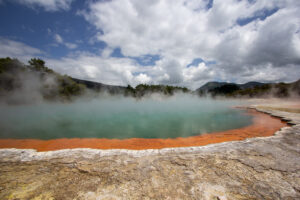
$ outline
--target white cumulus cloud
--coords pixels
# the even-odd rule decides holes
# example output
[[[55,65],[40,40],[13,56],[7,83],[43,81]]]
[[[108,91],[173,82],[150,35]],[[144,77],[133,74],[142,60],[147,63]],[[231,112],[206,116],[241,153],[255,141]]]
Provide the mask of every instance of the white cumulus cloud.
[[[77,48],[77,44],[66,42],[63,40],[62,36],[58,35],[60,34],[55,34],[54,36],[54,40],[59,44],[63,45],[70,49],[74,49]]]
[[[86,19],[100,31],[97,35],[98,40],[106,42],[110,48],[120,48],[125,56],[141,57],[145,55],[160,55],[161,59],[146,73],[155,81],[168,84],[186,85],[194,88],[209,80],[236,80],[241,82],[252,81],[251,79],[276,81],[281,80],[291,81],[300,77],[286,73],[272,73],[278,71],[285,71],[278,68],[295,69],[299,72],[300,57],[298,44],[300,36],[300,18],[298,13],[300,6],[298,0],[279,0],[275,1],[263,0],[258,1],[214,0],[211,8],[207,6],[208,1],[189,0],[165,1],[155,0],[151,1],[143,0],[114,0],[112,1],[91,1],[89,9],[82,13]],[[211,60],[217,62],[203,70],[197,67],[186,68],[193,60],[200,57],[205,60]],[[272,76],[265,73],[259,76],[252,74],[267,68]],[[238,20],[245,20],[245,24],[239,25]],[[252,76],[245,76],[246,72]]]
[[[34,57],[43,55],[43,52],[40,50],[36,48],[30,46],[23,43],[0,37],[0,47],[1,45],[0,52],[0,57],[8,57],[17,58],[22,61],[26,63],[29,59]]]
[[[54,37],[55,41],[60,44],[64,43],[63,42],[63,39],[62,38],[59,34],[55,34]]]
[[[163,84],[170,84],[184,86],[194,89],[209,81],[235,81],[239,83],[250,81],[294,81],[300,78],[300,0],[278,0],[274,1],[266,0],[253,1],[243,0],[214,0],[210,6],[208,0],[178,0],[174,1],[160,0],[119,0],[101,1],[94,0],[88,2],[88,8],[79,12],[88,22],[99,31],[93,36],[93,42],[104,41],[108,46],[100,51],[86,52],[75,52],[65,57],[58,59],[45,59],[50,67],[61,73],[68,74],[75,77],[116,85],[135,85],[140,83]],[[43,6],[49,4],[48,10],[69,9],[71,1],[51,1],[25,0],[23,4]],[[34,52],[39,54],[39,50],[14,41],[10,41],[8,47],[2,48],[0,53],[12,55],[14,51],[9,46],[15,47],[19,45],[21,50],[16,50],[16,56],[22,51],[29,55]],[[66,42],[61,35],[57,34],[53,36],[57,44],[63,45],[70,49],[78,48],[76,44]],[[160,57],[151,65],[143,66],[133,58],[138,58],[146,62],[151,62],[151,56]],[[125,57],[118,58],[110,56],[115,48],[119,48]],[[192,63],[199,58],[204,62]]]
[[[47,11],[52,11],[65,10],[69,10],[72,2],[74,0],[12,0],[12,1],[25,5],[29,7],[33,7],[38,6],[43,8]],[[7,0],[2,0],[5,1],[9,1]]]

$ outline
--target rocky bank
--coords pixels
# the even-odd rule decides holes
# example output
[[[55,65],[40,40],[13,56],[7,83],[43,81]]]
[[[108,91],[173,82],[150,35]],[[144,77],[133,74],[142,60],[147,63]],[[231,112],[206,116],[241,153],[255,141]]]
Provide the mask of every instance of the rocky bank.
[[[279,117],[293,125],[283,128],[273,136],[269,137],[248,139],[244,141],[229,142],[197,147],[163,149],[159,150],[104,150],[82,149],[63,150],[46,152],[37,152],[33,150],[5,149],[0,150],[0,199],[93,199],[192,199],[215,200],[243,199],[247,200],[254,199],[300,199],[300,114],[260,108],[255,109]]]

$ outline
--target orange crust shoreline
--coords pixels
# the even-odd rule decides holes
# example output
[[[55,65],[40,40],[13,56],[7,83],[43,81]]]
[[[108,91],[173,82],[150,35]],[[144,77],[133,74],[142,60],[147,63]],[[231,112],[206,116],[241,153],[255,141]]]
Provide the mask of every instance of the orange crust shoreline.
[[[243,140],[247,138],[271,136],[282,127],[288,126],[287,124],[279,119],[252,109],[248,109],[247,114],[253,115],[253,123],[250,125],[242,128],[219,132],[203,134],[197,136],[162,139],[157,138],[151,139],[140,138],[120,139],[90,138],[64,138],[47,140],[33,139],[0,139],[0,148],[36,149],[38,151],[47,151],[64,149],[81,148],[106,149],[128,149],[133,150],[152,149],[156,149],[176,147],[202,146],[204,145],[229,141],[236,141]]]

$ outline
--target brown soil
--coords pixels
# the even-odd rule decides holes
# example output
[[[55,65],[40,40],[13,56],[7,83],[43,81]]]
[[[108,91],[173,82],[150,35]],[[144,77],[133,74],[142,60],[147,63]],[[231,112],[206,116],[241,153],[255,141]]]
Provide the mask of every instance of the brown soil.
[[[183,138],[157,139],[132,138],[130,139],[110,139],[88,138],[75,138],[69,139],[65,138],[48,140],[30,139],[0,139],[0,148],[10,148],[31,149],[35,149],[38,151],[46,151],[63,149],[80,148],[109,149],[130,149],[134,150],[149,149],[156,149],[172,147],[179,147],[198,146],[229,141],[234,141],[243,140],[247,138],[271,136],[282,127],[287,126],[287,124],[279,119],[253,110],[248,110],[248,114],[253,115],[253,121],[252,125],[237,129],[220,132],[218,132]]]

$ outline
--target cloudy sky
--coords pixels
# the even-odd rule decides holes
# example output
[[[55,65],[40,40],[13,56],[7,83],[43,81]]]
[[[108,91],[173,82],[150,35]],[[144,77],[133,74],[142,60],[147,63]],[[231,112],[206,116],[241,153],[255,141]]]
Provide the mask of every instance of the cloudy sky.
[[[243,83],[250,81],[283,81],[288,82],[298,80],[300,76],[300,0],[166,0],[19,0],[0,0],[0,57],[10,56],[26,62],[30,57],[38,57],[44,59],[49,67],[63,74],[67,74],[77,78],[85,79],[115,85],[135,85],[140,83],[157,84],[166,84],[184,86],[194,89],[209,81],[223,81]]]

